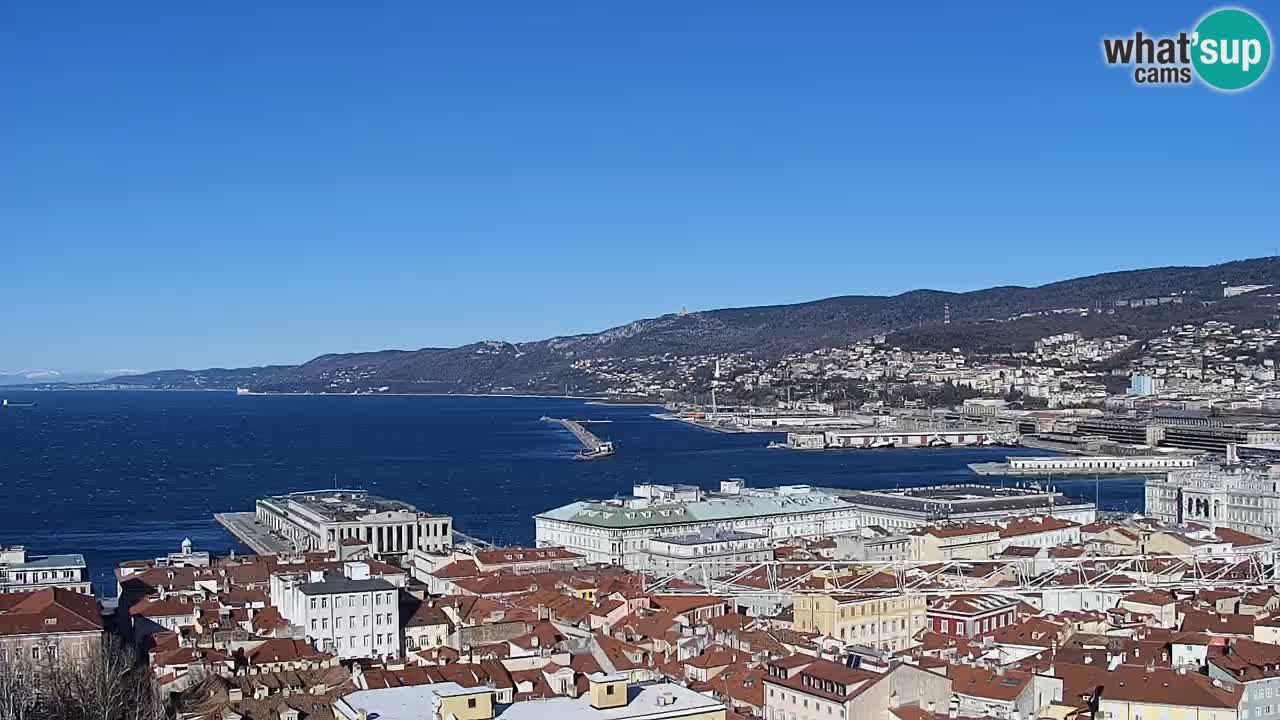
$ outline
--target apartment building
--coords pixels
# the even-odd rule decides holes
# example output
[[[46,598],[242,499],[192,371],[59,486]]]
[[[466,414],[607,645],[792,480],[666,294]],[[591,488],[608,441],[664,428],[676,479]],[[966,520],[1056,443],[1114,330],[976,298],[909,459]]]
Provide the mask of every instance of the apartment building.
[[[83,555],[77,554],[48,555],[42,556],[29,555],[22,545],[6,547],[0,547],[0,593],[15,592],[26,592],[55,587],[85,594],[92,594],[91,582]]]
[[[370,577],[368,564],[360,562],[346,562],[341,576],[315,571],[304,574],[278,574],[271,577],[271,602],[290,624],[301,628],[307,639],[316,649],[346,658],[380,658],[400,656],[402,647],[399,598],[396,586],[383,579]]]
[[[816,592],[796,592],[793,601],[794,629],[803,632],[814,632],[843,641],[890,651],[904,650],[916,644],[913,637],[926,626],[926,599],[922,596],[878,596],[839,594]]]
[[[886,717],[886,711],[911,706],[926,708],[947,708],[952,694],[952,683],[946,676],[911,665],[897,664],[882,673],[850,668],[834,662],[801,655],[794,655],[769,663],[765,679],[765,720],[851,720]]]
[[[47,660],[72,661],[91,657],[101,646],[104,634],[104,623],[97,600],[91,595],[60,588],[49,588],[41,590],[0,594],[0,663],[32,662],[37,664]]]
[[[972,523],[974,524],[942,524],[914,529],[910,534],[912,541],[912,559],[920,561],[979,560],[988,559],[1000,550],[1001,528],[994,525]]]

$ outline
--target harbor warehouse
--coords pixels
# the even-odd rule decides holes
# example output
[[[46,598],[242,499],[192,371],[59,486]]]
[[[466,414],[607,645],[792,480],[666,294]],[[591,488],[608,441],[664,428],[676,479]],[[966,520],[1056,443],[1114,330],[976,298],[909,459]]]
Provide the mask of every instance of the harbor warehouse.
[[[709,492],[695,486],[677,485],[635,485],[632,497],[602,501],[578,501],[535,516],[536,539],[539,546],[562,546],[587,557],[588,561],[618,564],[630,569],[645,569],[651,537],[682,536],[717,530],[756,533],[772,539],[830,535],[851,532],[857,528],[857,509],[846,501],[803,485],[748,490],[739,479],[722,482],[719,492]]]

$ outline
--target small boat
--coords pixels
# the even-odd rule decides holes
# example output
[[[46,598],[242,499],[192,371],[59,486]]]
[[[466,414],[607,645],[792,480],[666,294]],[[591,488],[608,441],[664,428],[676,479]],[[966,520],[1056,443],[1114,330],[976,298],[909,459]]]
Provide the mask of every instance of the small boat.
[[[950,447],[952,443],[935,434],[928,442],[927,446],[931,448],[941,448]]]
[[[881,438],[870,443],[867,447],[871,449],[886,449],[895,447],[896,443],[893,441],[886,438]]]
[[[2,403],[2,407],[19,408],[31,408],[36,406],[36,403],[31,401],[17,401],[8,399],[4,399]]]

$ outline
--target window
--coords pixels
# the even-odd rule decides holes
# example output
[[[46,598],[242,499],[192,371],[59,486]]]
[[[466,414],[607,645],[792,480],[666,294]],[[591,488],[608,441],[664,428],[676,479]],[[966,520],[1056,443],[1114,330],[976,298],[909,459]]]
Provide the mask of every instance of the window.
[[[468,698],[467,703],[468,708],[476,708],[477,704],[477,699],[473,697],[472,698]],[[610,690],[612,689],[610,686]]]
[[[311,598],[310,599],[310,609],[314,610],[315,609],[317,608],[317,598],[313,597]]]
[[[317,619],[313,618],[310,621],[310,629],[314,631],[315,630],[317,629]]]
[[[616,688],[612,685],[607,685],[606,688],[606,694],[609,695],[613,695]]]

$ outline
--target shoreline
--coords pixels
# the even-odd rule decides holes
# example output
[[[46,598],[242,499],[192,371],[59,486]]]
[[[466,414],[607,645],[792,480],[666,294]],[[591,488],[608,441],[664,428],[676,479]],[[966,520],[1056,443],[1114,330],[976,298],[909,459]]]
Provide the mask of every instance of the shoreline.
[[[466,397],[537,398],[594,401],[598,404],[620,406],[641,405],[638,403],[608,403],[605,396],[581,395],[510,393],[452,393],[430,392],[418,393],[396,392],[361,393],[303,392],[261,392],[239,393],[234,389],[210,388],[203,389],[188,388],[113,387],[81,388],[69,387],[45,388],[26,386],[5,386],[0,393],[10,390],[17,392],[39,393],[58,392],[127,392],[224,393],[240,396],[278,396],[301,397],[309,396],[328,397],[372,397],[379,396],[412,397],[420,396],[433,397]]]

